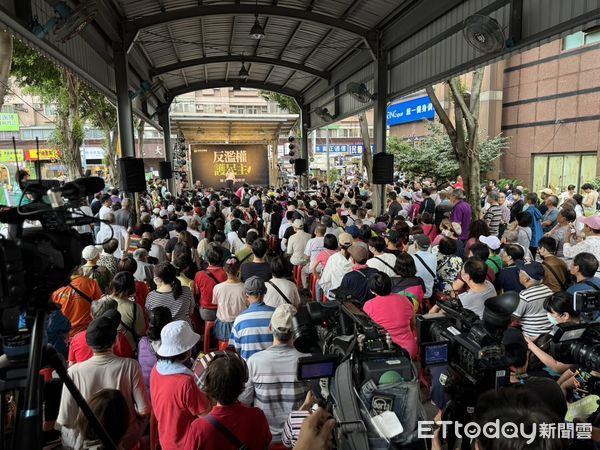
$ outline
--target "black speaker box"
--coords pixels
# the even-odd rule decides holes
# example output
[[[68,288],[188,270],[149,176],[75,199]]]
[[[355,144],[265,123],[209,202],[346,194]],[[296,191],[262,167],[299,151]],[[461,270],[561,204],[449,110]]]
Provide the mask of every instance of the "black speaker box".
[[[170,161],[160,161],[159,164],[159,178],[162,179],[171,179],[173,175],[172,170],[172,165]]]
[[[392,154],[384,153],[378,153],[373,156],[373,166],[372,170],[373,174],[373,184],[393,184],[393,175],[394,167],[393,169],[394,158]]]
[[[142,158],[125,157],[118,160],[118,165],[120,176],[120,186],[122,191],[131,193],[136,192],[142,192],[146,191],[147,185],[145,175],[144,163]]]
[[[294,162],[294,171],[295,175],[303,175],[307,170],[307,161],[308,160],[300,158],[302,159],[295,159]]]

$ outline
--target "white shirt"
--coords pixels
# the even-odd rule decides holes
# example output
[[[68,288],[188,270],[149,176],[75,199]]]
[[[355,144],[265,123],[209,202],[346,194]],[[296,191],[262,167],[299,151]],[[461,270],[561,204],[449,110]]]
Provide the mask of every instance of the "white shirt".
[[[265,304],[274,308],[287,303],[273,286],[273,284],[277,286],[292,304],[297,308],[300,306],[301,301],[297,287],[292,281],[286,279],[273,277],[268,281],[265,284],[267,291],[263,300]]]
[[[323,271],[319,283],[327,296],[330,290],[335,289],[339,287],[345,274],[352,270],[352,265],[348,258],[347,260],[339,251],[331,256],[328,260],[324,270]]]
[[[378,270],[386,274],[391,277],[396,277],[397,275],[393,269],[395,265],[397,257],[396,255],[389,253],[384,253],[380,255],[375,255],[372,259],[367,260],[366,264],[367,266]]]
[[[284,239],[284,235],[287,229],[293,225],[289,223],[282,223],[279,230],[279,236],[278,236],[281,242],[280,245],[282,251],[285,252],[287,248],[287,243],[282,239]]]
[[[305,256],[310,257],[310,263],[309,267],[313,267],[316,258],[321,251],[324,250],[324,237],[316,237],[309,240],[306,245],[304,252]]]
[[[125,227],[115,224],[103,226],[96,236],[96,244],[100,246],[106,241],[110,239],[112,234],[113,234],[112,238],[116,239],[118,242],[118,248],[113,255],[118,258],[122,258],[123,251],[127,251],[126,245],[129,235]]]
[[[310,239],[310,234],[305,232],[302,230],[297,230],[289,239],[287,245],[287,254],[291,255],[290,262],[294,265],[299,265],[305,262],[304,256],[304,252],[306,248],[307,244]]]
[[[88,216],[92,217],[93,216],[92,211],[90,207],[86,205],[84,205],[78,208],[80,209],[76,211],[73,211],[73,215],[77,217]],[[73,229],[75,229],[79,234],[90,233],[91,231],[90,225],[82,225],[78,226],[74,226]]]
[[[433,289],[434,280],[434,276],[430,272],[416,256],[417,255],[422,259],[427,266],[433,273],[435,275],[437,268],[437,261],[436,256],[429,252],[423,251],[419,251],[415,254],[412,254],[417,270],[417,276],[423,279],[425,286],[426,290],[425,294],[425,298],[431,297]]]

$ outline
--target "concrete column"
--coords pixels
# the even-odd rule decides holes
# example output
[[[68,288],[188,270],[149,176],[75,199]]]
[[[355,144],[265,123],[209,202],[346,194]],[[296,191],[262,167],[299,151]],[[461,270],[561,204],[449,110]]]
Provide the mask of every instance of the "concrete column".
[[[161,112],[159,113],[158,120],[160,125],[163,129],[163,136],[165,151],[165,161],[170,161],[173,165],[173,149],[171,141],[171,136],[170,119],[168,106],[164,105],[161,109]],[[170,192],[174,195],[176,195],[175,188],[175,179],[174,175],[168,182],[168,188]]]
[[[309,185],[309,144],[308,139],[310,124],[310,115],[309,110],[307,104],[302,104],[301,109],[300,120],[302,137],[301,135],[301,158],[305,158],[307,165],[307,170],[305,176],[301,180],[301,185],[304,189],[308,189]]]
[[[132,106],[129,94],[128,67],[128,59],[126,50],[119,44],[115,44],[113,53],[114,59],[115,82],[116,86],[119,137],[121,146],[121,153],[122,157],[135,157],[134,134],[133,127]]]
[[[387,105],[388,83],[388,53],[380,47],[377,54],[376,85],[377,98],[375,103],[374,114],[374,136],[375,144],[374,153],[385,153],[387,141]],[[373,211],[377,214],[382,214],[385,207],[385,185],[373,185]]]

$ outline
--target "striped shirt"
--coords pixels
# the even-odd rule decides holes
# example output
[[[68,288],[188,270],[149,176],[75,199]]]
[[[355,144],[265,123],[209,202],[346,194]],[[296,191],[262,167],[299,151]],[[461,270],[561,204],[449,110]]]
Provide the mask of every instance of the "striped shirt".
[[[502,219],[502,212],[501,208],[497,205],[491,205],[488,209],[484,216],[484,219],[488,224],[490,235],[494,236],[498,236],[499,232],[499,227],[501,223]]]
[[[551,289],[543,283],[526,289],[519,293],[520,300],[517,307],[513,314],[519,321],[522,327],[523,334],[529,337],[536,337],[542,334],[549,332],[552,327],[547,317],[547,312],[544,308],[544,300],[553,294]]]
[[[299,357],[308,356],[296,350],[292,345],[283,345],[271,346],[265,350],[255,354],[247,360],[249,377],[244,391],[239,398],[243,403],[252,404],[264,412],[269,423],[273,443],[280,442],[283,429],[288,416],[292,410],[296,410],[302,405],[309,387],[306,381],[297,381],[297,363]]]
[[[145,306],[148,311],[150,311],[156,307],[161,306],[167,307],[171,312],[173,320],[184,320],[191,324],[191,315],[193,310],[194,304],[192,292],[188,286],[182,286],[182,293],[178,298],[174,298],[173,292],[159,292],[155,290],[150,292],[147,297]]]
[[[248,360],[252,355],[265,349],[272,345],[273,338],[272,333],[269,328],[272,315],[275,309],[262,303],[256,303],[251,305],[237,316],[233,325],[229,345],[234,347],[244,360]]]

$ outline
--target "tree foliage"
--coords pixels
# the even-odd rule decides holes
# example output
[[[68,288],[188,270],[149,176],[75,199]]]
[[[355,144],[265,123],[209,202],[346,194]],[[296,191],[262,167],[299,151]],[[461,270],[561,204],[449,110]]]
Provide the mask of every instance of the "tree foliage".
[[[0,109],[4,102],[4,98],[8,89],[8,82],[12,60],[13,44],[13,36],[7,31],[0,30]]]
[[[11,74],[24,92],[42,97],[45,103],[52,103],[56,105],[55,129],[50,139],[51,144],[62,151],[62,161],[65,165],[71,180],[82,175],[80,149],[85,136],[85,123],[89,123],[104,133],[109,172],[113,177],[113,183],[118,183],[118,177],[114,177],[116,165],[118,133],[116,108],[104,95],[88,85],[81,82],[75,75],[61,67],[54,64],[36,51],[17,41],[14,47]]]
[[[280,108],[285,110],[292,114],[300,114],[300,108],[298,104],[295,99],[289,96],[282,94],[270,91],[266,91],[260,90],[260,96],[267,101],[276,103]]]
[[[442,184],[448,181],[455,180],[460,173],[459,162],[456,157],[449,136],[440,124],[432,122],[427,125],[430,134],[421,140],[410,142],[409,140],[391,136],[388,141],[388,152],[394,154],[394,160],[395,170],[399,171],[410,177],[432,178],[438,184]],[[509,146],[509,137],[499,136],[487,139],[482,135],[479,140],[479,150],[480,172],[485,173],[494,169],[494,161],[498,159]]]

